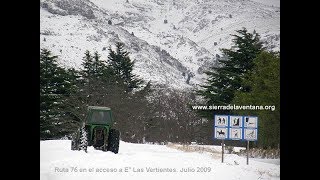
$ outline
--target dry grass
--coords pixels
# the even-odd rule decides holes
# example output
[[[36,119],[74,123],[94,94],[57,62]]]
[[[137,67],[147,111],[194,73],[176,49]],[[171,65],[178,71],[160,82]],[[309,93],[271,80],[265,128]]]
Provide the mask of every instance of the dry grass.
[[[205,153],[203,152],[209,153],[213,156],[212,157],[216,159],[221,158],[221,152],[220,152],[208,147],[205,147],[197,145],[178,144],[172,143],[168,143],[167,146],[168,147],[182,151],[186,152],[190,152]],[[273,159],[280,158],[280,149],[265,149],[253,148],[249,150],[249,156],[252,158],[268,158]],[[245,148],[244,150],[240,150],[240,152],[231,152],[240,156],[246,156],[247,154]],[[229,153],[227,149],[231,147],[226,146],[225,149],[225,153]]]
[[[221,152],[219,152],[213,149],[205,147],[197,146],[187,145],[183,144],[183,145],[171,143],[168,143],[167,146],[168,147],[179,150],[185,152],[193,152],[202,153],[207,152],[205,153],[210,153],[210,154],[214,159],[218,159],[221,158]]]
[[[275,159],[280,158],[280,149],[265,149],[253,148],[249,150],[249,156],[253,158],[262,158]],[[240,150],[240,152],[239,153],[235,153],[238,154],[240,156],[246,156],[247,151],[245,150]]]

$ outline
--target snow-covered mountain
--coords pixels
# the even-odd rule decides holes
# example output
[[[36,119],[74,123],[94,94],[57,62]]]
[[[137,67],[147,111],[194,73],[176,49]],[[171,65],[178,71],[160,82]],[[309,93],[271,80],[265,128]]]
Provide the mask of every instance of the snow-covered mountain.
[[[174,88],[183,89],[189,88],[202,82],[204,77],[203,71],[208,67],[215,64],[217,56],[221,55],[220,48],[230,48],[232,43],[230,34],[235,34],[235,30],[245,27],[251,32],[255,30],[260,34],[262,39],[270,50],[279,50],[280,44],[280,8],[277,0],[268,1],[268,3],[262,3],[266,0],[142,0],[40,0],[40,42],[41,48],[47,48],[59,57],[61,64],[67,66],[80,67],[85,50],[97,51],[102,55],[102,59],[107,59],[108,47],[113,47],[116,41],[124,42],[130,54],[131,59],[135,61],[134,73],[146,80],[150,80],[156,84],[166,85]]]

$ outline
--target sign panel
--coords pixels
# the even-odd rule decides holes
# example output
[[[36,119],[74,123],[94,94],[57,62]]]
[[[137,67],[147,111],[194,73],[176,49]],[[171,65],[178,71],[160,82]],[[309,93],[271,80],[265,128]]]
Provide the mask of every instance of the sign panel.
[[[243,119],[242,116],[230,116],[230,126],[233,127],[242,127],[242,123]]]
[[[228,126],[228,116],[226,115],[219,115],[215,116],[215,125],[218,127],[224,127]]]
[[[230,136],[229,139],[234,140],[241,140],[242,138],[242,128],[230,128],[229,131]]]
[[[257,141],[258,133],[258,117],[254,116],[248,116],[228,115],[215,115],[214,118],[214,130],[213,137],[216,139],[237,140],[253,141]]]
[[[218,126],[215,130],[215,135],[216,133],[215,137],[218,139],[226,139],[228,136],[228,132],[227,128],[218,128]]]
[[[258,118],[256,117],[244,116],[244,121],[245,119],[244,123],[244,127],[251,128],[256,128],[258,127],[257,122],[258,122]]]
[[[256,141],[257,139],[257,129],[246,129],[248,128],[244,129],[244,138],[245,140],[249,140]]]

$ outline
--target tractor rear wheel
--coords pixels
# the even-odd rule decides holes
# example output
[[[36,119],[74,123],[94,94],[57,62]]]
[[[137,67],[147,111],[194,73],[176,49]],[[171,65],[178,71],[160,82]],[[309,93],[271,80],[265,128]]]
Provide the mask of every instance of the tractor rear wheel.
[[[71,144],[71,150],[79,150],[78,145],[77,147],[77,143],[75,139],[72,139]]]
[[[108,142],[108,151],[110,151],[116,154],[118,153],[119,149],[120,133],[119,131],[115,129],[111,129],[109,133]]]
[[[76,130],[78,131],[72,135],[71,146],[71,150],[79,150],[79,136],[80,130]]]

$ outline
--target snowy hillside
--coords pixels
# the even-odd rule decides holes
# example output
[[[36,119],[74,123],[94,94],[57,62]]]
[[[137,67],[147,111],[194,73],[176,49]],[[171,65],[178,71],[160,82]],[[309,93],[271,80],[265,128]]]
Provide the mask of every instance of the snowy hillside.
[[[107,0],[41,0],[40,7],[40,42],[41,48],[47,48],[60,57],[60,61],[63,65],[79,67],[85,50],[97,51],[102,55],[102,59],[106,59],[108,54],[108,48],[118,41],[125,42],[127,50],[131,53],[130,58],[136,61],[134,72],[143,79],[181,89],[189,88],[202,82],[204,77],[203,71],[215,62],[217,57],[221,55],[220,48],[231,48],[231,34],[235,34],[235,30],[245,27],[251,32],[255,29],[261,36],[263,41],[267,42],[266,46],[273,50],[279,50],[280,44],[280,8],[276,0],[270,1],[256,0],[252,1],[248,0]]]
[[[240,180],[273,179],[280,179],[280,165],[261,162],[250,159],[249,165],[246,165],[246,158],[231,154],[225,154],[225,163],[221,163],[221,153],[215,153],[184,152],[161,145],[134,144],[121,141],[120,146],[119,153],[117,154],[95,150],[90,146],[87,153],[80,151],[71,151],[70,148],[71,141],[67,140],[50,140],[46,141],[40,141],[40,180],[82,180],[86,179],[95,180],[110,179],[157,180],[170,179],[183,180],[199,179],[208,180],[216,179],[223,180],[229,180],[236,179]],[[188,172],[180,172],[181,168]],[[198,168],[203,172],[197,172]]]
[[[280,0],[250,0],[252,1],[260,3],[267,5],[276,7],[280,7]]]

